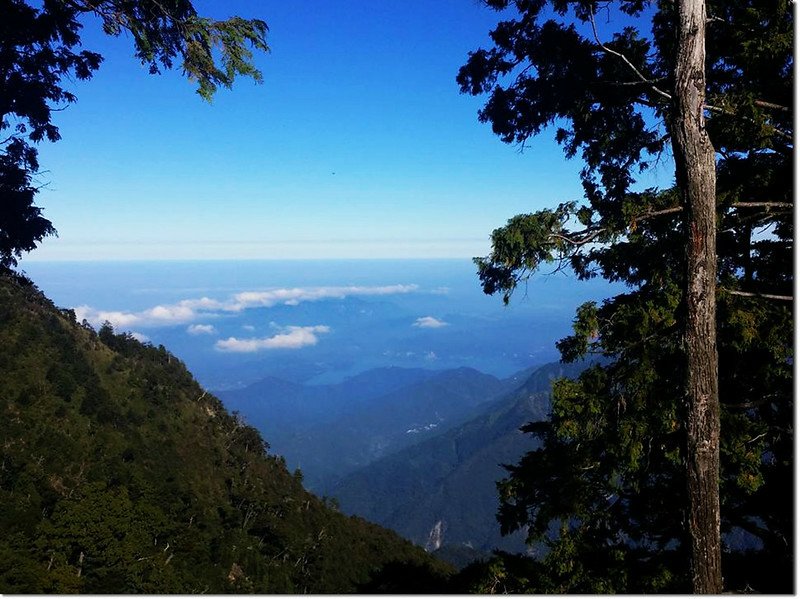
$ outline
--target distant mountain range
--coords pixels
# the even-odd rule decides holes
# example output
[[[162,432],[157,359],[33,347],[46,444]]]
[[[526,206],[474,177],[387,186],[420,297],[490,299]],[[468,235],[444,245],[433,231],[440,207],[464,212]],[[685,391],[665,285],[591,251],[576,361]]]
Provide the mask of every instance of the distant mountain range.
[[[422,442],[385,457],[344,478],[331,492],[346,513],[357,514],[393,529],[412,541],[431,550],[461,548],[460,556],[477,557],[497,548],[513,551],[525,551],[524,538],[520,534],[507,538],[501,537],[495,515],[499,503],[495,483],[506,475],[502,464],[516,463],[525,452],[535,449],[535,441],[518,430],[526,422],[546,419],[549,409],[550,384],[555,378],[576,376],[587,364],[562,364],[554,363],[518,375],[523,381],[512,392],[481,406],[480,413],[472,419]]]
[[[425,380],[435,375],[435,371],[420,369],[410,369],[390,367],[373,369],[345,380],[341,383],[328,385],[310,385],[289,381],[273,376],[266,377],[242,389],[218,392],[225,402],[229,409],[238,411],[248,418],[253,424],[271,432],[285,432],[286,427],[308,426],[334,420],[342,416],[348,407],[352,408],[367,400]]]
[[[526,369],[504,380],[467,368],[438,371],[419,369],[385,368],[370,370],[333,385],[294,384],[271,376],[243,389],[218,393],[227,407],[240,413],[270,441],[272,450],[284,456],[289,467],[301,469],[307,489],[335,497],[344,511],[387,526],[430,551],[436,551],[459,565],[488,554],[496,548],[512,551],[527,551],[522,534],[502,538],[495,517],[498,505],[496,482],[505,476],[502,464],[516,463],[524,453],[535,448],[534,440],[518,431],[523,424],[548,417],[550,388],[553,378],[576,376],[587,364],[552,364]]]
[[[268,378],[240,390],[220,392],[220,397],[229,409],[239,412],[269,439],[273,450],[286,458],[288,467],[302,469],[307,488],[326,494],[340,478],[383,457],[438,434],[474,416],[476,408],[508,392],[517,383],[514,378],[503,381],[467,367],[437,372],[419,369],[383,368],[368,371],[336,385],[304,385]]]

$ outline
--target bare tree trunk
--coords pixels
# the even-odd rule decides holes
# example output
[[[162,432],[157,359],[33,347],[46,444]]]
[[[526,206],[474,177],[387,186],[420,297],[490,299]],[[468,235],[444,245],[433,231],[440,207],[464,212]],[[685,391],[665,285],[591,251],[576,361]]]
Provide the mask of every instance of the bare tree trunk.
[[[706,13],[704,0],[677,0],[677,43],[671,127],[678,185],[682,192],[687,212],[687,266],[686,297],[687,319],[685,333],[688,366],[686,400],[688,524],[691,547],[693,593],[717,593],[722,591],[719,495],[719,420],[718,365],[716,342],[716,197],[715,152],[705,129],[705,33]]]

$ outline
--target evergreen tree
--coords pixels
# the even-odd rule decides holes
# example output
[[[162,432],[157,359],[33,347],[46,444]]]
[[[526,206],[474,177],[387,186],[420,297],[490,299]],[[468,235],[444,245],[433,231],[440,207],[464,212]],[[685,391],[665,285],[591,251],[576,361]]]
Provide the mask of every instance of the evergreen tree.
[[[694,558],[694,584],[686,578],[693,546],[705,534],[692,510],[686,470],[698,454],[713,447],[715,407],[709,390],[710,432],[692,439],[692,401],[683,402],[692,367],[692,297],[711,297],[716,323],[704,340],[713,372],[714,333],[718,336],[721,413],[721,480],[715,482],[713,454],[700,477],[722,492],[722,527],[727,545],[722,565],[727,587],[786,591],[791,587],[792,321],[791,306],[793,223],[792,168],[792,6],[787,2],[708,2],[705,86],[700,78],[695,118],[707,131],[715,153],[716,195],[710,235],[699,241],[698,214],[689,192],[691,176],[685,171],[699,163],[684,153],[680,122],[687,113],[679,104],[678,56],[688,46],[680,36],[681,3],[634,1],[607,3],[491,0],[490,7],[518,9],[516,18],[500,23],[492,33],[494,48],[473,52],[457,78],[464,92],[491,94],[480,115],[504,141],[521,143],[552,125],[568,156],[582,153],[585,200],[514,218],[492,234],[492,254],[476,261],[485,292],[508,295],[544,262],[573,268],[581,279],[599,275],[629,285],[629,291],[599,305],[587,304],[578,309],[574,334],[558,345],[568,362],[593,351],[606,355],[609,363],[591,368],[576,382],[563,381],[554,387],[551,420],[525,429],[543,439],[543,448],[524,457],[501,485],[500,520],[505,531],[527,526],[530,540],[544,540],[551,546],[538,579],[542,590],[607,592],[612,591],[719,590],[719,570],[712,557],[709,577],[702,577],[703,564]],[[671,153],[676,161],[676,188],[636,191],[636,175]],[[717,276],[697,288],[695,250],[712,260],[709,270]],[[597,22],[624,23],[614,35],[601,35]],[[768,575],[757,573],[768,562]]]
[[[101,54],[81,49],[81,20],[87,14],[101,19],[104,32],[115,37],[126,31],[133,39],[136,57],[154,74],[178,65],[189,79],[197,82],[197,93],[209,101],[220,86],[230,87],[237,75],[245,75],[260,81],[262,76],[252,63],[252,50],[266,50],[266,24],[260,20],[247,20],[237,17],[219,21],[199,16],[190,0],[99,0],[46,0],[36,3],[19,0],[0,0],[0,177],[0,267],[14,266],[23,252],[32,251],[44,237],[55,234],[52,224],[33,203],[37,190],[31,183],[39,168],[35,144],[44,140],[55,142],[60,138],[58,127],[52,123],[52,113],[77,100],[65,83],[71,79],[88,80],[103,62]]]

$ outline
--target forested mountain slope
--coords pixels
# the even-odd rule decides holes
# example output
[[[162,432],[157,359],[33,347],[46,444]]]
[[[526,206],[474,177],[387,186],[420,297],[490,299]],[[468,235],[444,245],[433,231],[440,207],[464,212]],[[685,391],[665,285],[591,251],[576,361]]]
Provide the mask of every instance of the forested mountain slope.
[[[435,578],[447,568],[389,531],[356,518],[347,518],[304,490],[299,480],[288,473],[281,458],[265,454],[265,445],[258,432],[227,412],[216,398],[203,391],[180,362],[162,347],[154,348],[103,327],[99,334],[74,322],[71,311],[57,309],[28,282],[7,272],[0,276],[0,414],[0,593],[110,593],[345,592],[357,590],[384,571],[397,572],[402,562]]]

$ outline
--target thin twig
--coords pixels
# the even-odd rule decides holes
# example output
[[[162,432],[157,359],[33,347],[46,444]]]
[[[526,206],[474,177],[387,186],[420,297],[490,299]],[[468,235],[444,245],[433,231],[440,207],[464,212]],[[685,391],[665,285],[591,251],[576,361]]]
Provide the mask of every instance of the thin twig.
[[[624,61],[627,66],[631,69],[642,82],[650,85],[651,89],[659,95],[669,100],[673,97],[668,93],[655,86],[653,82],[643,75],[629,59],[621,53],[610,48],[600,41],[596,25],[594,12],[593,10],[589,13],[593,34],[596,42],[604,51],[617,57]]]

